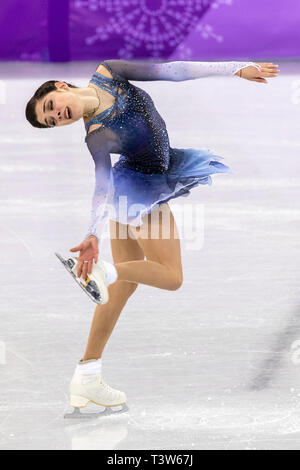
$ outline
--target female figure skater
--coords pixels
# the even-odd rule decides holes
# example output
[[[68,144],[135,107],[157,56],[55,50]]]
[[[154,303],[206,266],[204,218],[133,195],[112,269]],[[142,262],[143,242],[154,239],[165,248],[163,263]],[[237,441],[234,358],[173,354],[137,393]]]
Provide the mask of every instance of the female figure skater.
[[[76,367],[70,386],[71,404],[74,408],[84,407],[90,402],[111,407],[126,404],[126,393],[111,388],[103,380],[101,374],[101,359],[102,353],[122,310],[139,283],[168,290],[177,290],[181,285],[183,280],[179,237],[176,224],[168,203],[170,199],[189,194],[189,189],[200,184],[211,184],[211,174],[231,172],[229,168],[219,161],[222,157],[214,155],[209,150],[183,149],[171,148],[165,124],[148,93],[128,81],[166,80],[181,81],[216,75],[230,75],[262,83],[267,83],[266,77],[275,77],[278,73],[278,66],[272,63],[234,62],[197,62],[193,61],[145,62],[118,60],[106,60],[98,66],[87,87],[79,88],[61,81],[49,81],[40,86],[28,103],[26,109],[26,117],[33,126],[40,128],[63,126],[73,123],[83,118],[87,134],[85,140],[95,163],[96,181],[92,205],[91,223],[85,238],[80,244],[72,248],[71,252],[80,252],[79,258],[73,258],[73,270],[86,287],[91,278],[95,281],[98,298],[85,354]],[[109,217],[113,264],[98,259],[98,243],[103,225]],[[110,153],[120,154],[120,160],[112,167]],[[163,218],[157,217],[161,211]]]

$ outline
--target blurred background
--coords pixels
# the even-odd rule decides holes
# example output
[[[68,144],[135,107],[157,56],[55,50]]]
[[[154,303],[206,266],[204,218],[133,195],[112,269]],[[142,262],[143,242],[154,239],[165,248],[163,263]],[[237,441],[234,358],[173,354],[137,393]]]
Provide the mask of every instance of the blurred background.
[[[300,0],[53,0],[10,0],[0,4],[0,61],[56,62],[81,61],[114,58],[164,58],[204,60],[213,60],[255,57],[257,59],[297,59],[300,55]]]

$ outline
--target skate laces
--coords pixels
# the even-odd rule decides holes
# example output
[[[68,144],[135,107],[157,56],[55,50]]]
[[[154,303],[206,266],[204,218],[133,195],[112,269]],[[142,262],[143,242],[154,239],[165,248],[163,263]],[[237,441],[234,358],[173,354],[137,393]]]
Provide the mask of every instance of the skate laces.
[[[103,386],[106,390],[112,394],[113,394],[115,390],[110,387],[106,382],[105,383],[101,377],[100,382],[102,386],[103,384]]]

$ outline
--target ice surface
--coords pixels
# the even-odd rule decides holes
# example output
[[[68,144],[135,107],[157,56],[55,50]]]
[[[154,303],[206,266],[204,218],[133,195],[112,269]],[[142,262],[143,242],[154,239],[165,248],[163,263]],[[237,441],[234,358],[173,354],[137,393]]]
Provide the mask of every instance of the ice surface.
[[[33,130],[24,119],[25,105],[39,83],[56,77],[84,87],[96,67],[95,63],[51,64],[12,64],[2,64],[0,74],[7,91],[6,102],[1,104],[0,175],[1,302],[0,307],[0,449],[300,449],[300,295],[299,288],[300,216],[299,63],[280,63],[281,76],[267,85],[221,77],[177,83],[158,82],[136,83],[150,93],[167,124],[172,147],[212,148],[233,169],[234,174],[213,176],[213,186],[194,188],[190,196],[170,203],[179,222],[182,205],[193,203],[201,215],[196,231],[187,219],[185,237],[181,242],[185,282],[178,291],[167,291],[141,285],[125,307],[103,355],[103,376],[108,384],[127,393],[129,409],[127,413],[90,420],[68,422],[63,418],[68,409],[68,390],[75,363],[82,357],[94,308],[93,304],[60,266],[54,252],[65,254],[83,239],[88,222],[94,181],[93,162],[84,143],[83,122],[59,129]],[[101,247],[106,259],[112,259],[107,237]]]

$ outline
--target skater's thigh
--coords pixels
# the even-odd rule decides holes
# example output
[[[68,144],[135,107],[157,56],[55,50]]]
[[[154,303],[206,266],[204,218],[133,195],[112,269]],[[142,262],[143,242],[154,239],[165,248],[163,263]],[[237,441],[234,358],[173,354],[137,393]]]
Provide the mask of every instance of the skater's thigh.
[[[179,233],[172,211],[168,203],[164,203],[150,213],[145,215],[143,218],[143,224],[139,227],[129,226],[129,232],[132,237],[135,237],[139,245],[142,249],[145,255],[147,260],[157,261],[170,267],[177,271],[182,273],[181,251]]]
[[[142,248],[139,244],[136,239],[130,237],[128,230],[129,226],[125,224],[122,224],[114,220],[110,220],[110,238],[112,254],[113,259],[114,263],[118,263],[123,262],[134,260],[144,260],[145,255]]]

